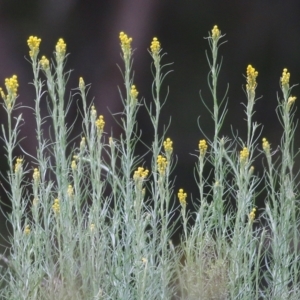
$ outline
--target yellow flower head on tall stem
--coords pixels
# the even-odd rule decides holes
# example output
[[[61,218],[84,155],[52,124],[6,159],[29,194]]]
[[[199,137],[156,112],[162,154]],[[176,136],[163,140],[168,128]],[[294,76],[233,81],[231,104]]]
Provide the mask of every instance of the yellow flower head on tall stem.
[[[74,190],[72,185],[68,185],[67,192],[67,196],[68,194],[69,198],[72,198],[74,195]]]
[[[266,138],[263,138],[262,141],[262,147],[264,151],[268,154],[270,153],[270,145]]]
[[[77,164],[75,159],[73,159],[71,163],[71,168],[74,172],[77,168]]]
[[[48,59],[44,56],[42,56],[41,60],[39,62],[42,69],[45,70],[49,69],[50,64]]]
[[[252,222],[254,221],[256,214],[256,208],[253,208],[249,215],[249,221]]]
[[[34,183],[37,184],[39,183],[40,177],[40,172],[38,168],[34,168],[33,177]]]
[[[180,204],[184,207],[186,206],[187,202],[186,203],[187,193],[185,193],[183,189],[179,189],[178,196]]]
[[[90,113],[91,115],[91,119],[95,120],[97,116],[97,111],[94,105],[92,105]]]
[[[17,96],[17,93],[19,85],[18,82],[17,77],[18,76],[14,75],[10,78],[6,78],[5,80],[5,84],[7,92],[7,94],[6,96],[4,92],[1,87],[0,89],[0,93],[2,98],[3,98],[5,105],[8,110],[11,110],[15,100]]]
[[[158,155],[157,159],[157,163],[158,171],[160,174],[161,175],[165,175],[165,173],[167,166],[168,163],[166,158],[161,155]]]
[[[121,47],[121,48],[123,52],[125,57],[128,58],[130,56],[131,52],[131,46],[132,38],[128,38],[127,34],[123,33],[125,32],[120,32],[119,39],[120,37]]]
[[[200,140],[199,142],[199,146],[200,156],[203,157],[205,156],[208,146],[206,142],[206,140],[202,139],[204,140]]]
[[[66,51],[66,44],[62,38],[60,38],[57,43],[56,46],[56,57],[59,59],[63,59],[65,57]]]
[[[291,95],[288,99],[288,108],[290,108],[297,98],[298,97],[292,96]]]
[[[151,52],[154,55],[158,55],[161,49],[161,47],[160,43],[156,37],[154,37],[152,41],[150,46]]]
[[[37,56],[39,52],[39,48],[41,41],[41,39],[35,36],[30,36],[27,41],[27,43],[30,49],[29,54],[31,58],[33,58]]]
[[[257,86],[256,77],[258,76],[258,72],[250,65],[248,65],[247,70],[247,82],[246,86],[247,92],[254,92]]]
[[[80,90],[84,90],[85,84],[85,83],[82,77],[80,77],[79,80],[79,88]]]
[[[25,235],[29,235],[31,231],[31,230],[29,225],[26,225],[24,229],[24,233]]]
[[[60,211],[60,201],[58,198],[54,200],[54,204],[53,202],[52,208],[55,214],[58,214]]]
[[[104,129],[105,123],[103,115],[100,115],[96,121],[95,123],[96,123],[97,132],[100,134],[102,134]]]
[[[219,30],[217,25],[215,25],[212,30],[212,34],[211,36],[214,41],[218,41],[218,38],[219,40],[221,34],[220,30]]]
[[[144,167],[138,167],[138,169],[134,172],[133,179],[136,181],[143,180],[148,176],[149,172],[148,170],[143,168]]]
[[[169,138],[167,138],[164,142],[164,144],[163,142],[165,152],[169,155],[171,155],[173,151],[173,141]]]
[[[249,151],[247,147],[244,147],[243,150],[240,151],[240,162],[241,164],[245,164],[248,160],[249,156]]]
[[[137,99],[139,92],[137,90],[135,85],[132,85],[131,88],[130,95],[131,99],[131,103],[135,104],[137,103]]]
[[[23,159],[21,158],[17,158],[16,161],[14,170],[16,174],[17,173],[20,171],[21,171],[22,166],[23,162]]]
[[[286,87],[289,88],[289,86],[290,74],[286,68],[284,68],[283,71],[281,79],[281,83],[282,87]]]

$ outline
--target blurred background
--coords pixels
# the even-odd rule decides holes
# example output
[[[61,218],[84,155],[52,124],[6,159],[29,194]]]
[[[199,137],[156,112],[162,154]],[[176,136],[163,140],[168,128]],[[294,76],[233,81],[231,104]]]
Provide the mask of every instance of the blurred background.
[[[246,97],[243,91],[247,64],[251,64],[259,73],[256,94],[263,97],[255,104],[254,122],[263,123],[263,136],[267,137],[274,150],[280,142],[281,128],[276,116],[277,92],[280,96],[279,81],[283,68],[287,68],[291,74],[291,84],[300,83],[300,60],[299,56],[300,42],[300,4],[298,0],[243,1],[199,0],[190,1],[170,0],[114,0],[106,1],[84,0],[71,0],[65,1],[43,0],[10,1],[0,0],[0,86],[4,88],[4,79],[16,74],[19,80],[19,102],[26,106],[34,107],[34,90],[31,84],[33,76],[28,54],[27,38],[31,35],[41,37],[40,55],[52,56],[57,39],[63,38],[67,44],[68,59],[66,69],[73,69],[68,85],[70,89],[78,87],[78,79],[81,75],[87,83],[92,83],[88,98],[94,100],[98,113],[105,116],[108,137],[112,130],[117,138],[119,129],[108,111],[117,112],[121,110],[121,103],[117,86],[123,88],[122,77],[117,65],[123,66],[120,56],[119,32],[123,31],[133,38],[135,82],[140,95],[149,104],[151,100],[151,89],[152,77],[150,68],[151,60],[148,50],[153,36],[158,38],[166,55],[163,60],[164,63],[175,63],[165,69],[174,71],[165,79],[163,91],[165,96],[169,86],[169,92],[167,102],[163,109],[161,125],[167,125],[171,117],[171,125],[166,135],[173,140],[174,153],[179,159],[174,173],[176,191],[181,187],[195,200],[198,196],[193,171],[199,140],[204,138],[197,125],[198,117],[202,128],[209,137],[213,138],[213,121],[201,101],[199,95],[200,90],[205,101],[212,104],[212,100],[207,84],[208,65],[205,54],[209,47],[206,38],[215,24],[226,36],[222,39],[228,42],[221,46],[219,53],[224,58],[219,79],[219,98],[223,97],[228,84],[228,112],[221,134],[232,137],[231,126],[245,141],[246,133],[246,126],[244,110],[242,103],[246,103]],[[26,152],[34,154],[36,150],[33,111],[25,108],[22,112],[25,122],[19,135],[26,138],[22,144]],[[152,130],[144,107],[137,116],[145,141],[151,142]],[[256,172],[262,172],[262,159],[260,156],[254,164]],[[2,153],[0,169],[3,174],[7,172],[4,155]],[[7,226],[0,215],[0,232],[5,232]],[[76,104],[70,111],[69,125],[76,114]],[[292,93],[300,99],[300,91],[297,86]],[[1,123],[5,122],[4,110],[0,110]],[[1,200],[7,203],[4,191],[1,189]],[[299,140],[296,133],[296,148],[299,148]],[[79,122],[76,126],[80,133],[81,127]],[[0,151],[4,151],[2,143]],[[16,150],[16,155],[22,153]],[[295,116],[299,116],[298,109]],[[263,199],[256,200],[262,203]]]

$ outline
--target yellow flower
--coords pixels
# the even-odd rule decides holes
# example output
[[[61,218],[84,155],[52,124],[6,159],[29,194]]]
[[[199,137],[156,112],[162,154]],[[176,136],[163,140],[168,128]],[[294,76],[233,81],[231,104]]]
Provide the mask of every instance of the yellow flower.
[[[248,92],[254,92],[257,86],[256,77],[258,76],[258,72],[250,65],[248,65],[247,70],[247,81],[246,88]]]
[[[249,155],[249,151],[247,147],[244,147],[243,150],[240,151],[240,160],[241,164],[243,164],[247,162]]]
[[[219,30],[217,25],[215,25],[212,30],[212,36],[213,40],[217,41],[219,38],[221,33],[220,30]]]
[[[281,80],[282,87],[286,86],[288,89],[290,77],[290,74],[286,68],[284,68],[283,71],[282,75]]]
[[[290,96],[288,99],[288,107],[290,108],[293,103],[294,103],[297,98],[298,97],[293,96]]]
[[[84,150],[84,149],[86,145],[85,137],[82,137],[80,144],[80,150]]]
[[[74,191],[72,185],[68,185],[67,194],[69,197],[70,198],[72,198],[74,195]]]
[[[17,96],[17,90],[19,86],[18,82],[17,77],[18,76],[14,75],[10,78],[6,78],[5,81],[6,88],[8,92],[8,94],[10,94],[15,97]]]
[[[27,41],[27,43],[30,49],[29,54],[31,58],[36,57],[39,51],[39,47],[41,40],[41,39],[35,36],[30,36]]]
[[[27,235],[29,235],[31,231],[30,228],[30,226],[28,225],[26,225],[24,230],[24,234]]]
[[[23,160],[22,158],[17,158],[16,161],[14,170],[16,174],[17,173],[21,170],[22,166]]]
[[[151,44],[150,48],[153,55],[155,55],[159,54],[161,48],[160,43],[156,37],[154,37],[151,43]]]
[[[166,158],[161,155],[158,155],[157,160],[157,164],[159,173],[162,175],[164,175],[166,170],[167,166],[168,163]]]
[[[59,199],[55,199],[53,204],[52,207],[53,210],[55,214],[58,214],[60,211],[60,201]]]
[[[137,100],[136,99],[138,95],[140,93],[136,90],[135,85],[133,85],[131,86],[130,95],[133,100]]]
[[[186,202],[187,193],[186,192],[185,194],[183,189],[179,189],[178,196],[180,204],[185,207],[187,203]]]
[[[39,172],[38,168],[34,168],[33,177],[34,183],[37,184],[39,182],[40,178],[40,170]]]
[[[0,88],[0,94],[4,101],[6,100],[6,97],[4,92],[2,88]]]
[[[143,168],[144,167],[138,167],[138,168],[134,173],[133,178],[135,181],[139,180],[143,180],[148,176],[149,172],[148,170]]]
[[[120,37],[121,47],[125,57],[128,58],[129,55],[130,57],[131,51],[131,46],[132,38],[128,38],[127,34],[123,33],[125,32],[120,32],[119,39]]]
[[[44,56],[42,56],[41,60],[39,62],[43,70],[45,70],[49,69],[49,60]]]
[[[202,139],[204,140],[200,140],[199,143],[200,156],[203,156],[201,157],[205,156],[208,146],[206,142],[206,140]]]
[[[80,77],[79,80],[79,89],[83,90],[85,86],[85,83],[82,77]]]
[[[138,92],[136,89],[136,86],[134,85],[132,85],[130,93],[131,103],[131,104],[135,105],[137,102],[137,97],[139,93]]]
[[[168,138],[164,141],[163,146],[164,144],[164,149],[167,154],[171,155],[171,154],[173,151],[173,141],[169,138]]]
[[[72,160],[71,167],[74,172],[77,168],[76,160]]]
[[[103,115],[100,115],[98,119],[97,119],[95,123],[96,123],[96,127],[97,127],[98,134],[102,134],[103,132],[103,128],[104,130],[105,123]]]
[[[249,219],[252,223],[254,221],[256,213],[256,208],[253,208],[249,215]]]
[[[94,105],[92,105],[91,110],[91,119],[95,120],[97,116],[97,110],[96,110]]]
[[[266,138],[263,138],[262,141],[262,146],[263,150],[267,153],[270,153],[270,145]]]
[[[17,77],[18,76],[14,75],[10,78],[6,78],[5,80],[5,84],[7,92],[7,94],[6,96],[2,88],[0,88],[0,92],[1,96],[3,99],[8,110],[11,110],[13,104],[15,99],[16,99],[17,95],[18,88],[19,86],[18,82]]]
[[[63,39],[61,38],[60,38],[57,43],[56,46],[56,54],[57,58],[64,58],[66,51],[66,45]]]

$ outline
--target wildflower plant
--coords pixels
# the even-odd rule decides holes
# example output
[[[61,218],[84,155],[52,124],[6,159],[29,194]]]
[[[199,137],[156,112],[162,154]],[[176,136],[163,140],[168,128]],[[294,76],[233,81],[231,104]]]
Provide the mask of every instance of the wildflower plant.
[[[107,135],[106,111],[101,110],[87,97],[90,86],[80,76],[77,88],[71,97],[67,98],[66,84],[71,73],[64,71],[68,46],[62,38],[58,39],[52,60],[40,54],[41,38],[31,35],[27,42],[29,49],[29,61],[32,66],[34,97],[32,108],[36,122],[36,153],[16,157],[15,152],[22,137],[22,126],[26,122],[18,111],[18,76],[14,75],[4,81],[5,88],[0,88],[3,108],[7,115],[7,123],[1,125],[4,150],[8,165],[7,173],[1,175],[9,183],[6,192],[11,203],[11,212],[4,216],[12,228],[9,238],[10,247],[0,258],[4,266],[0,270],[0,299],[265,299],[299,299],[299,210],[297,174],[295,167],[294,139],[296,127],[295,116],[296,96],[292,95],[291,74],[284,68],[280,80],[282,96],[278,96],[277,114],[283,129],[281,144],[276,148],[262,133],[263,127],[254,121],[258,72],[252,65],[247,65],[245,80],[245,115],[247,134],[245,139],[235,134],[231,137],[220,135],[227,112],[226,94],[219,101],[217,90],[221,67],[219,52],[224,37],[218,27],[214,25],[207,38],[211,51],[206,53],[209,66],[208,83],[212,99],[201,99],[212,118],[215,133],[210,138],[201,125],[194,174],[199,194],[193,195],[181,188],[174,194],[174,171],[176,163],[176,146],[166,132],[170,124],[161,123],[160,115],[167,97],[161,93],[161,87],[167,74],[163,69],[170,64],[162,64],[165,55],[160,41],[155,37],[150,44],[149,51],[152,61],[153,84],[151,101],[142,98],[133,78],[133,39],[123,32],[119,35],[122,63],[120,69],[125,83],[120,90],[122,111],[112,113],[121,133],[119,137],[113,130]],[[152,142],[143,153],[139,145],[145,146],[137,118],[141,106],[147,110],[153,134]],[[77,110],[82,120],[82,129],[73,143],[70,138],[75,123],[67,124],[66,117],[75,97],[81,104]],[[178,246],[172,243],[176,222],[184,230]],[[255,199],[262,193],[266,194],[265,207],[260,211]],[[265,172],[259,174],[253,167],[262,161]],[[48,112],[46,116],[40,108],[46,101]],[[166,129],[160,133],[161,125]]]

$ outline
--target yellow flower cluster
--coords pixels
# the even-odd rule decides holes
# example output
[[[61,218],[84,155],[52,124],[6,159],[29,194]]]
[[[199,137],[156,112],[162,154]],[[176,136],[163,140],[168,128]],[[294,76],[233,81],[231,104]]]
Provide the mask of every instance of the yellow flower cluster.
[[[57,197],[54,201],[54,205],[53,203],[52,208],[55,214],[58,214],[60,211],[60,201]]]
[[[27,235],[29,235],[31,231],[30,228],[30,226],[28,225],[26,225],[24,230],[24,234]]]
[[[289,107],[294,103],[297,98],[298,97],[292,96],[291,95],[288,99],[288,107]]]
[[[97,116],[97,112],[94,105],[92,105],[91,110],[91,118],[95,120]]]
[[[187,193],[185,193],[183,189],[179,189],[178,196],[180,204],[185,207],[187,203],[186,204]]]
[[[134,85],[133,84],[131,88],[130,95],[131,97],[133,102],[136,102],[137,101],[138,91],[136,90],[136,86]]]
[[[39,51],[39,46],[41,42],[41,39],[35,36],[30,36],[27,41],[27,43],[30,49],[29,54],[31,58],[36,57]]]
[[[68,185],[67,194],[69,198],[72,198],[74,195],[74,191],[72,185]]]
[[[127,34],[123,33],[125,32],[120,32],[119,39],[120,37],[121,46],[122,50],[126,56],[130,54],[131,52],[131,46],[132,38],[128,38]]]
[[[249,155],[249,151],[247,147],[244,147],[243,150],[240,151],[240,162],[242,163],[246,163],[248,159]]]
[[[79,80],[79,89],[82,89],[80,90],[84,89],[85,85],[84,81],[82,77],[80,77]]]
[[[151,43],[151,44],[150,48],[153,55],[155,55],[159,54],[159,52],[161,48],[160,43],[156,37],[154,37]]]
[[[96,121],[96,123],[95,121],[98,133],[102,133],[105,125],[105,123],[103,115],[100,115]]]
[[[214,40],[218,40],[219,38],[221,33],[220,30],[219,30],[217,25],[215,25],[212,30],[212,37]]]
[[[49,60],[44,56],[42,56],[41,60],[39,62],[43,70],[45,70],[49,69]]]
[[[266,138],[263,138],[262,141],[262,146],[263,150],[267,153],[270,153],[270,145]]]
[[[82,137],[80,144],[80,149],[83,150],[84,150],[84,149],[86,145],[86,141],[85,137]]]
[[[158,172],[162,175],[164,175],[166,170],[167,166],[168,163],[166,158],[161,155],[158,155],[157,160]]]
[[[203,157],[206,153],[208,146],[206,142],[206,140],[200,140],[199,143],[200,156],[201,156]]]
[[[20,171],[22,167],[23,159],[21,158],[17,158],[16,161],[14,170],[15,172],[16,173]]]
[[[15,97],[17,96],[17,90],[19,86],[18,82],[17,77],[18,76],[14,75],[10,78],[6,78],[5,80],[5,84],[7,89],[8,94],[10,94]]]
[[[60,38],[57,43],[56,46],[56,53],[57,57],[62,58],[65,56],[66,50],[66,45],[63,39],[61,38]]]
[[[171,154],[173,151],[173,141],[169,138],[167,138],[164,142],[163,144],[165,152],[170,155],[171,155]]]
[[[75,159],[73,159],[71,164],[71,168],[74,172],[77,168],[77,164]]]
[[[286,68],[284,68],[283,71],[281,79],[281,82],[282,86],[285,86],[289,84],[290,76],[290,74]]]
[[[34,168],[33,177],[34,183],[38,184],[37,183],[39,182],[40,178],[40,170],[39,172],[38,168]]]
[[[8,109],[10,110],[14,101],[17,96],[17,91],[19,86],[18,82],[17,77],[18,76],[14,75],[10,78],[6,78],[5,80],[5,84],[7,91],[8,94],[6,96],[2,88],[0,88],[0,94],[4,101],[7,108]]]
[[[133,178],[135,181],[139,180],[143,180],[148,176],[149,172],[148,170],[143,168],[144,167],[138,167],[138,168],[134,173]]]
[[[252,92],[256,89],[257,85],[256,78],[258,76],[258,72],[250,65],[248,65],[246,73],[247,73],[247,82],[246,87],[247,91],[251,91]]]
[[[256,213],[256,208],[253,208],[249,215],[249,219],[252,223],[254,221]]]

